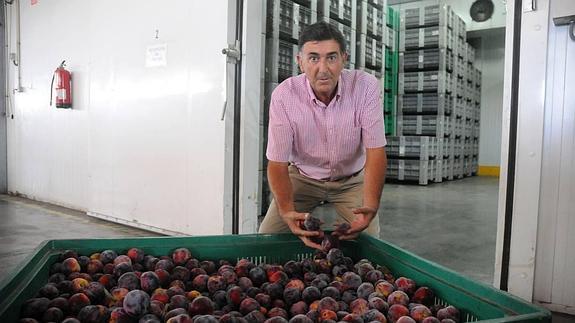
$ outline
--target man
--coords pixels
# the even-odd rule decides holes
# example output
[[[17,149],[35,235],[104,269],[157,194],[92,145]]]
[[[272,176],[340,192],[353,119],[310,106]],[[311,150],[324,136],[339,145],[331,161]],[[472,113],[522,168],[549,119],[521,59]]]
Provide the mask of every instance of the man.
[[[379,83],[372,75],[356,70],[344,70],[347,55],[343,36],[336,28],[324,22],[309,25],[300,36],[297,60],[300,68],[305,73],[285,80],[272,93],[269,111],[269,127],[267,153],[268,163],[268,179],[274,198],[259,229],[259,233],[293,232],[309,247],[321,249],[320,245],[309,238],[322,235],[319,231],[306,231],[299,228],[302,222],[314,208],[326,202],[334,204],[338,217],[336,223],[348,222],[352,227],[338,238],[345,240],[353,239],[364,230],[377,237],[380,233],[377,214],[386,171],[385,139]]]

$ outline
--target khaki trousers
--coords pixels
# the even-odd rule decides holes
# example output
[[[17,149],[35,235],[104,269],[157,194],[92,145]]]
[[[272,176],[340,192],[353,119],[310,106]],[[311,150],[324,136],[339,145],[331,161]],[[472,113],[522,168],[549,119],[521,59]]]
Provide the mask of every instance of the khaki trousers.
[[[317,207],[325,203],[331,203],[335,208],[337,215],[336,221],[327,224],[326,219],[320,219],[325,222],[321,229],[334,230],[334,225],[344,222],[352,222],[355,218],[352,209],[363,206],[363,192],[364,172],[363,170],[355,175],[335,181],[320,181],[301,175],[295,166],[291,165],[288,167],[290,180],[292,184],[295,210],[302,213],[310,213]],[[279,213],[275,199],[273,199],[265,217],[260,226],[259,233],[272,233],[291,232],[289,228],[282,219]],[[379,238],[379,216],[377,214],[365,231],[374,237]]]

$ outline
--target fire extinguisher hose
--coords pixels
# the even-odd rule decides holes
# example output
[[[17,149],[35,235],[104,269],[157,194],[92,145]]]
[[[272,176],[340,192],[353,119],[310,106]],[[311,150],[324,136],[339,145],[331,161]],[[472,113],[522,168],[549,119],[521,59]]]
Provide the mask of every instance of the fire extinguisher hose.
[[[53,92],[53,85],[55,77],[55,72],[52,77],[51,83],[50,100],[50,106],[52,106]]]

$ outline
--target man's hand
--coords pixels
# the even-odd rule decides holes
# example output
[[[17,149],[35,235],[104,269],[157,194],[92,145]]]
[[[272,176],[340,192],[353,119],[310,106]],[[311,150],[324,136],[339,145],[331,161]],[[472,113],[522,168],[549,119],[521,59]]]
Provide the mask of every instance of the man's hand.
[[[301,229],[301,226],[303,222],[310,213],[301,213],[294,211],[290,211],[280,215],[284,221],[289,227],[293,234],[299,237],[306,246],[317,249],[322,250],[321,245],[311,240],[314,237],[323,238],[323,232],[319,231],[309,231]]]
[[[355,215],[355,219],[350,223],[351,228],[344,234],[339,236],[339,240],[351,240],[356,238],[361,232],[367,228],[372,220],[376,215],[377,209],[370,207],[365,206],[352,210]]]

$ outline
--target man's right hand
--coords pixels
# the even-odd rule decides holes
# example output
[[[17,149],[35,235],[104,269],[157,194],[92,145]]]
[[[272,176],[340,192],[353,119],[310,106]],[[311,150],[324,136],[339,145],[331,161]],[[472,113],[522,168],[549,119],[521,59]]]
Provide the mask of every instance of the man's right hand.
[[[281,215],[282,219],[288,226],[294,235],[298,236],[306,246],[320,250],[322,250],[321,245],[312,241],[311,238],[314,237],[323,238],[323,232],[319,231],[312,231],[302,230],[301,226],[303,222],[310,213],[301,213],[294,211],[288,211]]]

